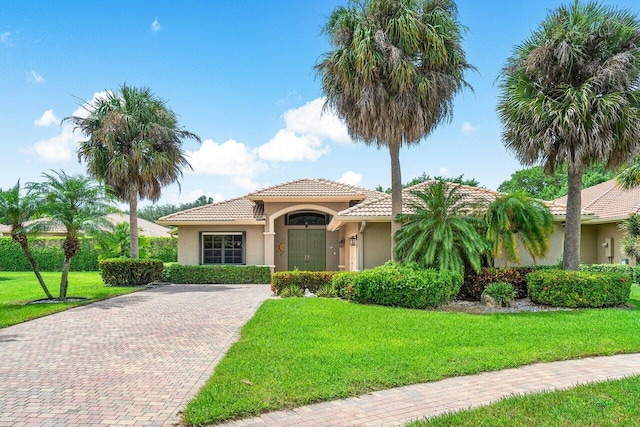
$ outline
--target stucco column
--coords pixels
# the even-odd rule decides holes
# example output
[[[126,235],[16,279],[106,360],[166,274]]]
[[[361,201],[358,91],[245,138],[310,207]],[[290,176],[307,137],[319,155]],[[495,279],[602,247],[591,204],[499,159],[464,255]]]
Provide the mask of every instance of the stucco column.
[[[270,267],[273,274],[275,268],[274,251],[275,233],[274,231],[263,231],[264,239],[264,264]]]

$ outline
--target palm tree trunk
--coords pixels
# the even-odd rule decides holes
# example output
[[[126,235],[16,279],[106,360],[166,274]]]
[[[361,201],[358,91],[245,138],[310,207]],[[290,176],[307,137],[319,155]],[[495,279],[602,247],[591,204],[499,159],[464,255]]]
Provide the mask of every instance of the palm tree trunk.
[[[70,267],[71,258],[66,256],[65,255],[65,259],[63,263],[61,279],[60,284],[60,293],[58,299],[61,301],[65,301],[67,296],[68,282],[68,278]]]
[[[129,197],[129,204],[130,210],[129,214],[130,218],[130,257],[133,259],[137,259],[139,255],[138,232],[137,200],[137,192],[133,192]]]
[[[568,167],[568,186],[567,209],[565,225],[564,247],[563,260],[563,268],[567,270],[578,270],[580,262],[581,215],[581,197],[583,170],[582,165],[576,168]]]
[[[54,299],[53,295],[51,294],[42,277],[40,272],[36,261],[31,252],[26,239],[27,238],[18,240],[18,241],[24,252],[32,267],[32,269],[48,299]]]
[[[391,237],[391,255],[393,260],[397,261],[395,253],[395,233],[401,228],[401,224],[396,221],[397,216],[402,213],[402,192],[401,171],[399,155],[400,148],[400,144],[393,144],[389,143],[389,150],[391,161],[391,177],[392,199]]]

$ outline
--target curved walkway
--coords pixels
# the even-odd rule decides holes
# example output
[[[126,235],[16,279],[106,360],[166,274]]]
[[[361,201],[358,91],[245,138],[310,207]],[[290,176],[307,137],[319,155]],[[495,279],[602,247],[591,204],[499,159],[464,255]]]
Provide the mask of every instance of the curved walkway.
[[[436,382],[400,387],[371,393],[357,397],[334,401],[319,403],[290,410],[266,413],[254,418],[237,420],[224,425],[231,426],[399,426],[415,420],[484,405],[512,395],[568,388],[580,384],[621,378],[627,376],[640,374],[640,353],[529,365],[524,367],[446,379]]]
[[[169,285],[131,294],[77,308],[0,330],[0,426],[72,426],[121,425],[150,426],[174,425],[180,421],[180,411],[209,377],[214,367],[238,336],[239,328],[252,317],[258,307],[272,293],[266,285]]]

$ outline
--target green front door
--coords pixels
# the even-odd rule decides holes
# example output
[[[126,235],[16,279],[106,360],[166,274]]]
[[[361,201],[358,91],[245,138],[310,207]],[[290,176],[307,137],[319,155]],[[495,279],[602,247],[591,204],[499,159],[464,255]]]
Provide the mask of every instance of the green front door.
[[[326,231],[323,229],[290,229],[288,232],[288,269],[291,270],[297,269],[303,271],[321,271],[326,269],[326,252],[325,248],[326,236]]]

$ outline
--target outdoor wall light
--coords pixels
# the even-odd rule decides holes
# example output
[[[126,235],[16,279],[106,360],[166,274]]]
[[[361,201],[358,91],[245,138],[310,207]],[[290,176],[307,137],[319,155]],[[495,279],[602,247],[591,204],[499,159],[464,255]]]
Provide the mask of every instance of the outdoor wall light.
[[[339,243],[339,247],[342,248],[345,246],[345,240],[343,239],[344,240],[340,240]]]
[[[609,246],[608,243],[609,242],[604,242],[603,244],[602,242],[602,247],[605,248],[607,248]]]
[[[353,235],[355,236],[350,237],[350,246],[356,246],[357,239],[357,235]]]

